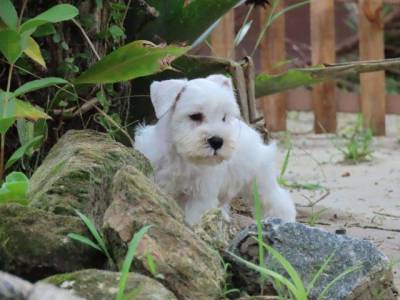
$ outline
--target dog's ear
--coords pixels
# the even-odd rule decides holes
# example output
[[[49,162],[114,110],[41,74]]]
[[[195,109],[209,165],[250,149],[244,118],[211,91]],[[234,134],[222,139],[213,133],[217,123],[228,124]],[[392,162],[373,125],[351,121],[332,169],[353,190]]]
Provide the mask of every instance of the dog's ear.
[[[218,74],[214,74],[216,75],[211,75],[206,78],[206,79],[214,82],[224,87],[231,89],[233,88],[233,86],[231,78],[224,75]]]
[[[175,103],[178,99],[184,88],[188,80],[179,80],[171,79],[173,80],[157,81],[153,82],[150,87],[150,93],[151,99],[156,115],[157,119],[160,119]]]

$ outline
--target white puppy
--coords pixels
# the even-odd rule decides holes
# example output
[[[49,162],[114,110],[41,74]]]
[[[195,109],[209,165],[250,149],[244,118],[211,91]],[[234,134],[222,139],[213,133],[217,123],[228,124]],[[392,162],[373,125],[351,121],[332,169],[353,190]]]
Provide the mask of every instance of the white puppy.
[[[238,195],[251,199],[252,183],[257,182],[264,216],[278,217],[293,222],[297,213],[289,194],[277,184],[277,172],[275,166],[275,145],[265,145],[257,132],[240,119],[240,114],[230,78],[220,75],[212,75],[208,77],[191,80],[168,80],[152,83],[150,88],[151,98],[158,121],[155,125],[138,128],[135,137],[135,148],[144,154],[151,162],[155,171],[155,180],[164,190],[177,200],[184,210],[187,222],[192,225],[198,222],[207,210],[217,207],[227,208],[231,199]]]

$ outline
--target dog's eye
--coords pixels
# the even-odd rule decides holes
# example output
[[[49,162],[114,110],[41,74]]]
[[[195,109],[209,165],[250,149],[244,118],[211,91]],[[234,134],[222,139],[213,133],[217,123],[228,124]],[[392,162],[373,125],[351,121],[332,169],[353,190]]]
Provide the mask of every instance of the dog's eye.
[[[201,113],[197,113],[193,114],[189,115],[189,116],[191,120],[199,122],[203,121],[203,114]]]
[[[225,122],[227,117],[225,114],[224,117],[222,119],[223,122]]]

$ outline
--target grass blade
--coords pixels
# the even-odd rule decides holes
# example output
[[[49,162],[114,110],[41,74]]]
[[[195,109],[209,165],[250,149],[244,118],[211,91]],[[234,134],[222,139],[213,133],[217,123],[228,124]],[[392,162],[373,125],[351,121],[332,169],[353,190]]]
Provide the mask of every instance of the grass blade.
[[[318,271],[314,276],[310,283],[309,284],[307,288],[307,295],[309,294],[311,290],[314,286],[315,282],[318,280],[322,273],[326,268],[327,266],[331,261],[336,253],[336,250],[334,250],[332,254],[325,260],[323,264]]]
[[[121,271],[121,278],[119,284],[119,288],[116,300],[124,300],[124,295],[127,281],[131,265],[140,241],[152,225],[147,225],[142,228],[137,232],[136,232],[131,241],[129,244],[128,251],[125,258]]]
[[[279,178],[282,179],[284,175],[285,174],[289,163],[292,147],[289,147],[285,156],[285,157],[281,170]]]
[[[326,286],[317,299],[318,300],[323,300],[325,295],[329,290],[331,287],[348,274],[360,269],[362,266],[358,265],[360,266],[355,266],[346,270],[339,275]]]
[[[263,245],[274,258],[279,262],[289,275],[297,290],[299,295],[300,295],[302,300],[307,298],[307,293],[304,287],[303,281],[301,279],[298,273],[286,258],[284,257],[277,251],[270,246],[262,242]]]
[[[67,236],[72,239],[75,240],[76,240],[84,244],[88,245],[93,248],[98,250],[99,251],[104,253],[102,249],[96,244],[91,240],[84,236],[77,234],[73,233],[69,233]]]
[[[103,239],[100,235],[95,226],[93,221],[88,218],[88,217],[81,213],[77,210],[75,210],[76,213],[81,219],[87,227],[104,253],[110,261],[110,262],[114,262],[113,261],[110,254],[107,249],[107,248]]]
[[[230,255],[237,260],[244,264],[251,269],[258,272],[264,276],[264,277],[268,277],[268,276],[278,281],[284,285],[295,297],[296,300],[307,300],[307,298],[302,297],[299,293],[295,285],[286,278],[280,274],[262,267],[256,265],[256,264],[249,262],[238,256],[233,253],[229,252],[229,256]]]
[[[263,239],[262,218],[262,212],[260,198],[257,182],[255,181],[253,184],[253,192],[252,190],[254,205],[255,217],[257,229],[257,239],[259,247],[259,264],[261,267],[265,267],[265,260],[264,262],[265,254],[263,244]],[[262,275],[261,281],[264,281],[266,278]]]

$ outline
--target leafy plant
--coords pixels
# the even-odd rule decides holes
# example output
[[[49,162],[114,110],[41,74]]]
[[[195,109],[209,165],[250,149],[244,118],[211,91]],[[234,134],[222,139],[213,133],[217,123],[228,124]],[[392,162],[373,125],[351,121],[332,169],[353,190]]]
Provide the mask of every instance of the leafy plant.
[[[129,80],[144,76],[150,75],[167,69],[171,69],[170,63],[177,57],[185,53],[190,49],[186,47],[170,46],[159,46],[147,41],[134,41],[114,51],[92,66],[77,78],[74,81],[75,84],[97,84],[112,83]]]
[[[29,180],[23,173],[19,172],[13,172],[8,175],[0,188],[0,204],[14,202],[18,203],[22,205],[27,205],[28,203],[27,195],[29,184]]]
[[[128,300],[133,298],[140,293],[142,287],[140,286],[126,293],[125,293],[127,281],[133,260],[135,256],[138,245],[143,237],[151,227],[151,224],[143,227],[137,232],[134,235],[128,246],[128,250],[121,268],[121,277],[119,283],[119,287],[116,300]],[[94,238],[96,243],[84,236],[74,233],[69,233],[67,236],[72,239],[89,246],[103,253],[107,258],[109,262],[115,265],[115,263],[106,246],[104,239],[96,228],[93,221],[83,214],[76,210],[75,211],[76,213],[86,226]],[[152,256],[148,253],[147,257],[147,261],[149,264],[150,270],[154,271],[154,274],[161,276],[157,272],[155,263]]]
[[[0,16],[0,51],[4,56],[9,64],[7,80],[7,86],[5,91],[0,89],[0,181],[2,180],[5,170],[4,162],[5,148],[5,137],[8,130],[14,123],[18,119],[26,119],[31,121],[35,121],[39,119],[47,119],[50,117],[40,109],[32,105],[17,98],[27,93],[54,85],[59,84],[67,84],[66,80],[60,78],[50,77],[25,83],[14,91],[10,91],[14,65],[23,53],[41,65],[45,66],[43,57],[40,52],[40,48],[32,37],[32,34],[37,30],[39,26],[51,23],[55,23],[71,19],[77,15],[78,11],[74,6],[66,4],[62,4],[54,6],[48,10],[20,24],[22,17],[18,18],[17,13],[15,8],[10,0],[0,0],[1,11]],[[25,144],[12,155],[10,159],[6,164],[6,168],[10,167],[15,161],[23,156],[39,139],[34,139]]]
[[[372,157],[373,149],[372,151],[373,133],[370,128],[364,128],[364,119],[362,114],[358,114],[356,121],[353,126],[349,127],[343,136],[345,142],[342,146],[335,143],[336,148],[343,154],[345,160],[349,162],[356,163],[366,160],[370,159]]]
[[[104,239],[98,231],[93,221],[89,218],[77,210],[75,210],[75,212],[86,226],[94,238],[96,242],[96,243],[92,241],[92,240],[86,237],[79,234],[73,233],[69,233],[67,236],[72,239],[76,240],[93,248],[103,253],[111,264],[115,264],[113,259],[110,254],[106,246]]]

